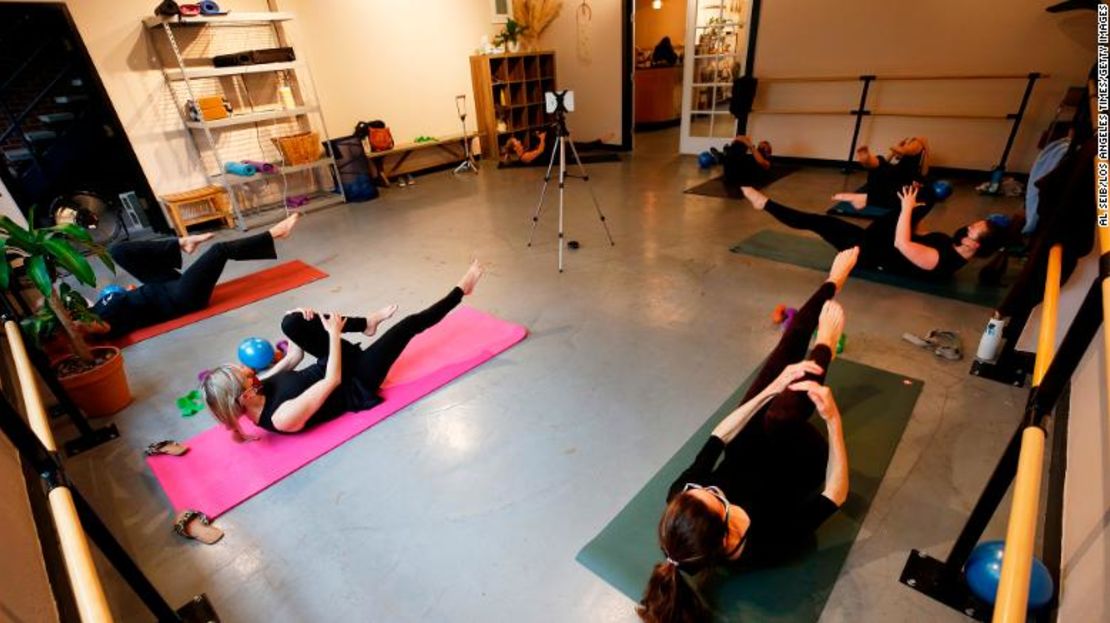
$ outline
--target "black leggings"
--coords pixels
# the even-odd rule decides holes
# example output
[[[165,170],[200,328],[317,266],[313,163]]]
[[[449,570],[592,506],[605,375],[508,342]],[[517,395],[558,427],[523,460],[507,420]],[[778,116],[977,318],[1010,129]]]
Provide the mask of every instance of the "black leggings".
[[[803,360],[812,335],[818,324],[819,317],[824,304],[836,295],[836,285],[831,282],[824,282],[795,315],[744,397],[743,402],[749,401],[776,379],[786,366]],[[807,421],[813,412],[814,406],[805,393],[787,389],[771,400],[762,413],[748,425],[761,425],[766,433],[773,436],[789,431],[794,431]],[[826,345],[818,344],[810,351],[808,359],[812,360],[824,370],[821,374],[806,374],[805,379],[823,383],[829,365],[832,359],[832,350]]]
[[[415,336],[440,322],[463,298],[463,291],[457,286],[445,297],[421,312],[403,318],[365,349],[345,340],[342,341],[342,377],[345,383],[349,380],[355,381],[365,393],[372,394],[379,389],[390,369],[410,342]],[[318,360],[325,361],[329,353],[329,335],[319,319],[306,320],[301,312],[292,312],[285,315],[281,324],[282,331],[291,341]],[[348,317],[343,332],[363,332],[367,326],[367,319],[360,317]]]
[[[839,251],[863,245],[866,229],[828,215],[805,212],[790,208],[774,201],[768,201],[764,210],[784,224],[792,228],[813,231]]]
[[[212,244],[184,272],[180,271],[182,260],[180,245],[178,239],[165,239],[149,241],[131,241],[113,244],[108,251],[117,264],[146,285],[158,284],[171,307],[185,313],[202,309],[207,306],[227,261],[273,259],[277,257],[273,238],[269,232]]]

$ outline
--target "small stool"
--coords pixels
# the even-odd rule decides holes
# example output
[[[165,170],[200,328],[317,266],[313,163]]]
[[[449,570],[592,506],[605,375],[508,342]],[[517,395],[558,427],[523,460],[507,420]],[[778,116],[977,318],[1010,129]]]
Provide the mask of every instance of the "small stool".
[[[235,221],[230,206],[230,202],[226,191],[221,187],[213,185],[189,191],[162,196],[161,200],[164,204],[172,222],[174,228],[180,237],[186,237],[188,225],[215,220],[223,220],[228,228],[235,228]]]

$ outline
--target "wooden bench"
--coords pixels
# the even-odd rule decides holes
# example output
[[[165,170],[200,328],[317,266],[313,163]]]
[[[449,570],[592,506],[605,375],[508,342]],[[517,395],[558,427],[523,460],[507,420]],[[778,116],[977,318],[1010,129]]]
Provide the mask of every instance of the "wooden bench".
[[[172,224],[179,237],[186,237],[188,226],[214,220],[223,220],[227,228],[235,228],[235,222],[227,193],[222,187],[211,185],[206,187],[160,197],[170,218]]]
[[[408,171],[402,171],[402,167],[412,153],[430,148],[436,147],[450,155],[453,162],[461,162],[465,157],[464,135],[460,133],[441,137],[434,141],[404,143],[395,145],[392,149],[384,151],[365,151],[372,168],[372,174],[386,187],[390,186],[390,177],[429,167],[415,167]],[[477,131],[469,131],[466,139],[471,140],[478,135]]]

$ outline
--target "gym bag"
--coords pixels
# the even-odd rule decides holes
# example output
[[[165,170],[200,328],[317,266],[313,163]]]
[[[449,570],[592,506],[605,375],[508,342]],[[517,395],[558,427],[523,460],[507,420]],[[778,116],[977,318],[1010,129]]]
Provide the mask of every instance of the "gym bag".
[[[359,122],[356,126],[354,135],[368,140],[371,150],[375,152],[380,151],[386,151],[392,149],[395,144],[391,132],[384,122],[380,120],[365,122]]]

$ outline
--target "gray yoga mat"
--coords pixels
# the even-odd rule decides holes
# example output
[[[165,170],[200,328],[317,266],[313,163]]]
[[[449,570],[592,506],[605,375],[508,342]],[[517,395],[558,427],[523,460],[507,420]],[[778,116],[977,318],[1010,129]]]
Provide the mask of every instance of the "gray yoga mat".
[[[702,594],[717,616],[717,620],[769,623],[795,623],[817,621],[892,458],[924,383],[846,359],[835,359],[826,378],[841,409],[850,468],[850,497],[844,506],[818,529],[814,543],[805,551],[773,567],[750,570],[719,570],[702,587]],[[735,407],[754,378],[754,372],[722,405],[577,556],[579,562],[635,602],[639,602],[654,565],[662,559],[656,532],[669,485],[692,461],[716,425]]]

